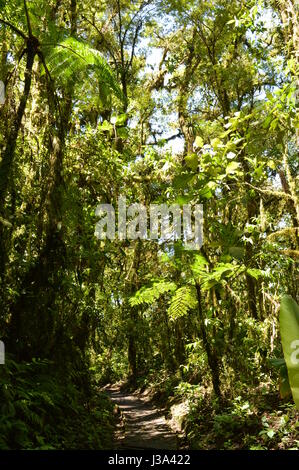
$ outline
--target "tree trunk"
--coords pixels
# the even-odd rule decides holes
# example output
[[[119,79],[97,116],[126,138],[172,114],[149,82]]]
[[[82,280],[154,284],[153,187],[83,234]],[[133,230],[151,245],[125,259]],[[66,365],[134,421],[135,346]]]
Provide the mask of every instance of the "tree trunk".
[[[36,41],[29,41],[28,39],[24,90],[15,116],[13,117],[11,130],[8,136],[6,146],[2,156],[2,159],[0,165],[0,214],[5,220],[5,199],[10,180],[13,163],[17,141],[18,136],[28,100],[30,92],[32,79],[32,72],[37,46]],[[4,225],[0,222],[0,278],[3,281],[7,259],[7,253],[5,240],[6,238],[6,230]]]
[[[202,307],[202,302],[201,289],[200,285],[196,283],[196,287],[198,304],[198,309],[201,335],[203,343],[204,348],[207,355],[208,364],[210,368],[212,378],[213,388],[216,396],[221,400],[222,398],[220,386],[219,362],[215,352],[212,348],[209,342],[206,331]]]

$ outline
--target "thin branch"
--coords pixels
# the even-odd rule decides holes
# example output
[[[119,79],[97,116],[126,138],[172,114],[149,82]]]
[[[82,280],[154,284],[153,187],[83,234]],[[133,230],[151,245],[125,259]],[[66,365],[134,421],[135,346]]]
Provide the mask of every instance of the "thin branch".
[[[131,67],[134,57],[135,49],[138,37],[138,35],[142,27],[142,21],[140,21],[136,28],[133,40],[133,42],[132,46],[130,59],[126,65],[126,70],[129,70],[130,66]]]
[[[290,194],[280,191],[276,191],[268,189],[262,189],[255,186],[247,182],[245,184],[248,186],[261,193],[264,194],[271,196],[288,199],[293,200],[292,194],[291,196]]]
[[[155,141],[155,142],[146,143],[145,145],[157,145],[161,144],[165,142],[168,142],[177,138],[182,137],[182,133],[180,132],[177,133],[169,137],[161,139],[162,140],[157,141],[154,135]]]
[[[17,67],[22,59],[27,50],[26,48],[22,47],[21,53],[20,53],[18,58],[17,59],[15,67],[8,73],[5,81],[5,85],[6,87],[9,82],[14,73],[17,69]]]
[[[112,50],[107,42],[103,33],[96,25],[96,24],[83,15],[82,18],[89,24],[94,27],[97,32],[105,43],[105,46],[110,54],[113,60],[115,65],[117,64],[116,59]]]
[[[137,12],[133,15],[126,28],[123,37],[123,42],[125,42],[126,37],[133,22],[138,16],[142,11],[143,10],[152,3],[152,0],[148,0],[150,1],[145,1],[140,7]]]
[[[0,22],[9,27],[17,34],[23,38],[25,40],[27,40],[27,36],[19,29],[15,26],[9,22],[1,18],[0,17]]]
[[[119,41],[121,48],[121,53],[123,49],[122,29],[122,24],[121,11],[120,2],[121,1],[117,0],[117,11],[119,22],[119,32],[118,37],[119,35]]]
[[[45,59],[42,53],[40,52],[38,52],[38,56],[40,59],[44,67],[46,74],[50,80],[52,82],[53,82],[53,78],[52,78],[49,70],[45,61]]]

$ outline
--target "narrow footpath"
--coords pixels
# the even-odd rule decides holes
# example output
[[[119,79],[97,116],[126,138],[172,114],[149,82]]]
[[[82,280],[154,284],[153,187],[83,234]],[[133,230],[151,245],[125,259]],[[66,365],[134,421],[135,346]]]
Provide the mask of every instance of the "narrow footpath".
[[[115,437],[114,448],[119,450],[134,449],[153,449],[176,450],[178,447],[177,436],[170,428],[162,412],[146,401],[134,395],[122,391],[116,385],[109,388],[105,388],[105,392],[109,395],[110,399],[118,406],[121,412],[121,419],[116,429]]]

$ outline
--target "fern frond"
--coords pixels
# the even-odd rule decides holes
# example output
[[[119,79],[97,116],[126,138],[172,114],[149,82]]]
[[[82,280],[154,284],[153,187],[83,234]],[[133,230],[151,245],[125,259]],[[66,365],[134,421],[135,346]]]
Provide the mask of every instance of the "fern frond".
[[[160,296],[167,292],[171,292],[175,291],[176,287],[175,283],[171,282],[164,281],[160,282],[155,282],[152,286],[148,288],[144,287],[137,291],[135,295],[129,299],[130,306],[136,306],[144,304],[151,304],[160,298]]]
[[[106,61],[99,52],[88,45],[74,38],[70,37],[61,42],[52,50],[47,58],[47,64],[50,70],[51,74],[65,81],[78,82],[82,77],[86,78],[90,81],[96,81],[102,85],[102,87],[110,89],[119,99],[123,100],[123,95],[117,80],[112,70]]]
[[[185,316],[189,310],[194,308],[197,306],[197,302],[196,291],[194,286],[188,286],[188,285],[180,288],[176,291],[171,300],[169,308],[168,313],[171,319],[175,320],[180,317]]]
[[[202,254],[197,254],[191,267],[193,275],[196,277],[201,277],[207,273],[207,270],[208,262]]]

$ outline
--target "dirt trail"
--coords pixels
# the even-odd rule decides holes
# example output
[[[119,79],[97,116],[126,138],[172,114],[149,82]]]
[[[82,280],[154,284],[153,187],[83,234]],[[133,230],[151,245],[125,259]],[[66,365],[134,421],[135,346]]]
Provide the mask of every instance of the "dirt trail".
[[[121,391],[118,387],[114,387],[106,388],[105,391],[113,402],[118,405],[122,413],[122,424],[119,424],[116,432],[114,448],[119,450],[124,449],[155,449],[176,450],[178,447],[176,434],[170,429],[162,412],[149,403],[134,395]]]

